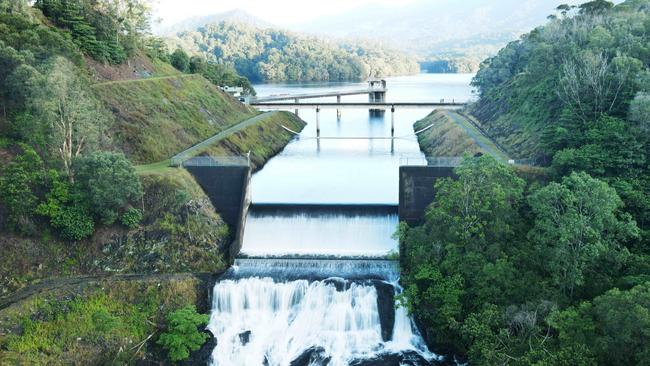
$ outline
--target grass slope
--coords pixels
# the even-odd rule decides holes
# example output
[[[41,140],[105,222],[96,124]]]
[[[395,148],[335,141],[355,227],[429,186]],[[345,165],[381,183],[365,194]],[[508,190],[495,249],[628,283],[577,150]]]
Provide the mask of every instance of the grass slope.
[[[200,75],[181,75],[174,77],[158,77],[125,81],[119,81],[95,84],[94,89],[97,94],[105,103],[113,113],[116,119],[112,131],[113,142],[119,148],[135,163],[151,163],[164,160],[184,149],[197,143],[241,121],[257,115],[257,111],[240,103],[216,87]]]
[[[426,128],[428,126],[433,125],[434,126],[418,135],[418,140],[422,151],[428,156],[452,157],[461,156],[466,153],[475,154],[480,152],[490,154],[502,161],[508,160],[508,156],[493,142],[487,137],[466,117],[454,111],[448,110],[436,110],[423,119],[415,123],[414,127],[416,131]]]
[[[255,118],[254,123],[237,130],[225,137],[216,141],[211,145],[192,151],[193,155],[231,156],[244,155],[250,151],[251,155],[251,163],[254,169],[258,169],[267,161],[276,154],[280,152],[295,135],[282,127],[286,127],[294,131],[300,131],[305,127],[306,123],[292,113],[278,111],[267,113]]]
[[[259,169],[262,165],[272,157],[281,151],[286,145],[295,135],[281,127],[283,126],[295,131],[300,131],[305,127],[306,123],[292,113],[283,111],[279,111],[266,114],[256,123],[237,131],[225,138],[206,148],[202,151],[196,151],[196,155],[211,155],[215,156],[242,155],[251,152],[251,164],[255,170]]]

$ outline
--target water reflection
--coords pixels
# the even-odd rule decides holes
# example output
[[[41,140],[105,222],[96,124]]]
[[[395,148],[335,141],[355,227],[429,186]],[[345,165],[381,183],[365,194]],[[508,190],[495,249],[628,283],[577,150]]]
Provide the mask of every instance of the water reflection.
[[[300,117],[309,123],[295,140],[253,177],[252,186],[253,203],[353,203],[398,204],[398,170],[400,158],[404,156],[417,157],[422,155],[411,125],[432,111],[421,109],[398,109],[394,112],[372,113],[366,110],[354,109],[343,109],[339,119],[335,109],[323,109],[318,113],[314,110],[300,110]],[[388,79],[387,101],[427,101],[444,99],[467,100],[471,98],[470,75],[445,75],[423,74],[421,75]],[[306,84],[257,85],[258,95],[310,93],[328,90],[357,89],[364,83]],[[343,101],[367,101],[367,95],[343,96]],[[336,98],[321,98],[330,102]],[[336,140],[331,137],[342,137],[346,139]],[[317,118],[321,130],[317,131]],[[316,139],[319,131],[322,139]],[[390,139],[391,135],[400,138]]]

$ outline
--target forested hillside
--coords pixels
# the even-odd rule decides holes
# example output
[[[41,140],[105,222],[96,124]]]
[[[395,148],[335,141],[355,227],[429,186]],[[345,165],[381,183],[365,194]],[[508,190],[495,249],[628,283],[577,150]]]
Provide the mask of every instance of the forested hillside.
[[[266,28],[258,28],[239,22],[224,21],[216,24],[210,24],[200,27],[196,31],[180,33],[170,41],[173,46],[179,46],[191,54],[204,55],[211,61],[233,66],[239,73],[254,81],[320,81],[361,80],[371,76],[386,76],[418,73],[419,67],[414,60],[397,51],[374,44],[360,44],[356,43],[336,44],[313,37],[307,37],[281,30]]]
[[[535,157],[547,167],[517,167],[501,164],[489,156],[467,158],[455,171],[458,179],[443,179],[436,184],[436,196],[421,227],[401,226],[403,280],[405,287],[404,302],[415,315],[431,345],[466,357],[471,365],[638,365],[647,363],[650,341],[650,172],[648,164],[650,107],[649,65],[650,0],[629,0],[616,6],[604,0],[595,0],[576,7],[560,6],[558,16],[501,50],[498,55],[484,62],[474,81],[481,97],[469,110],[481,119],[484,129],[521,158]]]
[[[538,28],[502,49],[496,56],[485,61],[473,82],[480,95],[480,100],[471,110],[495,137],[511,148],[512,152],[522,157],[551,157],[558,151],[585,143],[585,133],[602,114],[621,119],[639,119],[635,114],[638,108],[629,106],[641,104],[648,87],[646,66],[650,60],[647,38],[649,16],[646,1],[628,1],[610,10],[604,9],[580,10],[567,7],[545,26]]]
[[[207,339],[205,335],[195,331],[191,349],[159,341],[171,317],[188,317],[203,324],[193,305],[204,304],[209,276],[174,276],[178,272],[218,272],[228,266],[227,250],[232,238],[231,229],[223,220],[194,178],[185,170],[167,167],[166,159],[208,137],[260,113],[242,104],[217,87],[239,85],[254,93],[248,80],[226,67],[178,52],[170,54],[160,39],[149,36],[150,2],[143,0],[40,0],[32,3],[22,0],[0,0],[0,211],[0,364],[133,364],[142,358],[163,362],[169,353],[174,360],[185,359]],[[300,130],[304,122],[280,112],[262,126],[252,125],[220,142],[219,153],[239,155],[249,151],[262,134],[266,148],[251,160],[261,163],[280,150],[293,135],[278,127],[283,123]],[[26,293],[37,295],[22,304],[16,293],[36,285]],[[43,280],[51,282],[52,288],[33,284]],[[112,281],[110,274],[129,274]],[[135,164],[158,163],[142,167]]]

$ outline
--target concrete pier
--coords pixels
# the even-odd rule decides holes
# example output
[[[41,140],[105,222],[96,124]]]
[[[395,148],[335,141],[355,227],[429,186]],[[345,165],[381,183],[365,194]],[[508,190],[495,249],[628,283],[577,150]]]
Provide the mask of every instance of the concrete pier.
[[[398,213],[400,221],[404,221],[411,225],[416,225],[421,224],[425,214],[426,209],[433,200],[435,196],[435,184],[438,179],[450,177],[454,177],[453,166],[401,166],[399,169],[399,206]]]
[[[340,120],[341,116],[341,108],[337,108],[337,119]],[[340,104],[341,102],[341,95],[338,95],[337,98],[337,103]]]

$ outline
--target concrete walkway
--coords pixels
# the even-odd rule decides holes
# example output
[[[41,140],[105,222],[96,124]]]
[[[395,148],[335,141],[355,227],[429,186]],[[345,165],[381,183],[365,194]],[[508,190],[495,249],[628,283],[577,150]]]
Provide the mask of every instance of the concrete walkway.
[[[504,151],[498,147],[496,143],[482,132],[473,122],[466,117],[452,110],[444,110],[443,112],[453,121],[464,130],[467,135],[475,141],[477,145],[487,153],[499,160],[506,162],[510,159],[509,155]]]

